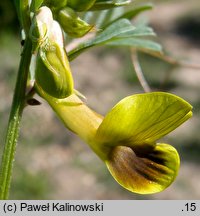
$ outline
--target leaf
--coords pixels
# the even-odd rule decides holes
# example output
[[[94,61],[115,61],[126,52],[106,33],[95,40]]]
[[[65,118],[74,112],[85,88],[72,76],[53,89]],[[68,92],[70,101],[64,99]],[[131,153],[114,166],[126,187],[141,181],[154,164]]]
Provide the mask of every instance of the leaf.
[[[94,39],[89,40],[84,43],[81,44],[75,49],[70,52],[69,53],[69,59],[71,60],[73,59],[86,49],[87,49],[96,45],[100,45],[105,43],[105,42],[110,40],[115,37],[126,32],[128,32],[135,29],[135,27],[126,19],[122,19],[120,20],[119,20],[108,27],[94,38]]]
[[[154,92],[152,93],[138,94],[127,97],[120,101],[105,117],[102,123],[99,127],[96,134],[96,139],[100,142],[102,146],[113,146],[120,145],[120,143],[124,143],[124,145],[137,149],[152,147],[155,141],[172,131],[192,116],[191,105],[181,98],[175,95],[167,93],[161,92]]]
[[[141,25],[143,26],[136,26],[136,28],[125,33],[123,33],[112,39],[112,41],[110,41],[106,42],[106,45],[115,46],[128,46],[133,47],[142,51],[145,51],[151,53],[151,52],[158,53],[162,53],[162,46],[156,42],[153,41],[148,39],[140,38],[138,37],[150,36],[154,36],[155,34],[152,28],[145,26]]]
[[[108,168],[110,172],[115,179],[118,183],[129,191],[141,194],[150,194],[159,192],[163,190],[171,184],[174,180],[177,175],[179,168],[180,163],[180,159],[176,149],[171,146],[167,144],[157,144],[153,150],[147,154],[138,154],[132,149],[128,147],[122,146],[118,146],[114,148],[110,154],[109,158],[105,161]]]
[[[126,19],[122,19],[117,21],[108,27],[103,31],[97,35],[94,39],[89,40],[79,45],[79,46],[68,53],[70,61],[72,60],[79,55],[88,48],[99,45],[126,46],[132,46],[136,48],[151,50],[157,52],[161,52],[161,47],[158,43],[148,40],[142,39],[138,39],[139,36],[149,36],[154,35],[154,33],[152,29],[148,27],[144,26],[141,26],[135,27]]]
[[[117,7],[119,7],[127,5],[132,2],[129,0],[126,1],[118,2],[117,3],[112,1],[99,1],[94,4],[89,10],[93,11],[96,10],[105,10]]]
[[[125,33],[119,34],[118,38],[125,37],[132,37],[147,36],[155,36],[155,33],[152,28],[149,27],[144,25],[138,25],[140,26],[135,26],[135,29],[129,31]]]
[[[116,46],[128,46],[136,48],[142,50],[147,50],[160,53],[162,52],[162,46],[159,44],[155,42],[149,40],[134,38],[118,38],[110,42],[106,43],[107,45]]]
[[[104,43],[104,42],[109,40],[120,35],[120,34],[124,34],[131,31],[135,29],[135,27],[126,19],[122,19],[111,25],[107,28],[100,34],[96,36],[96,37],[92,42],[93,44],[97,44]]]
[[[132,19],[142,12],[147,11],[145,10],[150,10],[154,7],[153,6],[152,4],[145,4],[147,5],[143,5],[136,8],[134,8],[131,10],[124,12],[124,13],[113,20],[111,21],[107,24],[105,25],[107,26],[115,22],[120,19],[124,19],[123,18],[131,20]]]

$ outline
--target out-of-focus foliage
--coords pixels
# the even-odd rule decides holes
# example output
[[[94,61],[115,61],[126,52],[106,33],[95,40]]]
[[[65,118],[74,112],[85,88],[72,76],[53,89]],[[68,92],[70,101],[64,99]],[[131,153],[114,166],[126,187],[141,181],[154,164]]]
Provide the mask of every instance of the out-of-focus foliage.
[[[13,1],[11,0],[7,0],[5,1],[0,1],[0,34],[3,31],[5,31],[5,29],[14,31],[18,31],[19,27],[18,19],[17,16]]]

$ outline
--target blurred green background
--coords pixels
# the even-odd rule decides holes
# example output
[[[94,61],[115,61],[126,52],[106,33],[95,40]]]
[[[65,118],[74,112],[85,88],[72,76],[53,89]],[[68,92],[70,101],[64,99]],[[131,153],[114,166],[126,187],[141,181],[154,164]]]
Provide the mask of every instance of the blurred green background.
[[[200,193],[200,119],[199,115],[200,101],[200,70],[184,67],[175,67],[153,57],[140,53],[139,57],[146,79],[153,90],[162,90],[177,94],[185,99],[194,106],[194,117],[171,134],[165,137],[163,141],[173,144],[179,151],[181,158],[181,166],[179,174],[175,182],[162,193],[146,196],[133,194],[120,187],[109,174],[105,166],[95,154],[77,136],[66,130],[47,104],[39,98],[43,105],[36,107],[25,107],[22,123],[20,137],[18,143],[10,199],[200,199]],[[88,105],[104,115],[114,104],[127,95],[143,92],[134,72],[127,49],[117,48],[106,48],[100,47],[88,51],[72,62],[72,69],[75,79],[76,88],[86,96]],[[170,55],[186,61],[200,64],[200,2],[196,0],[186,1],[188,0],[158,1],[150,1],[156,3],[153,10],[142,15],[137,19],[148,21],[157,33],[159,41]],[[21,50],[18,23],[14,7],[11,0],[0,2],[0,155],[2,152],[5,134],[20,55]],[[136,3],[149,2],[136,0]]]

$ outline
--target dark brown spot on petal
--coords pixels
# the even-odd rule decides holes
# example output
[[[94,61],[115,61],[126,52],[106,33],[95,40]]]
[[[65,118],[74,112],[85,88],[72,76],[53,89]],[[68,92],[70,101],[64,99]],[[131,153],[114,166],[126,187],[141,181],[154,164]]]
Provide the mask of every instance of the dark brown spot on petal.
[[[165,144],[157,145],[151,153],[147,154],[136,154],[132,148],[123,146],[118,146],[113,149],[110,154],[109,159],[106,163],[111,173],[114,177],[121,185],[130,190],[134,192],[141,193],[152,193],[160,191],[167,187],[174,179],[176,175],[177,171],[179,167],[179,158],[177,153],[175,149],[169,145]]]

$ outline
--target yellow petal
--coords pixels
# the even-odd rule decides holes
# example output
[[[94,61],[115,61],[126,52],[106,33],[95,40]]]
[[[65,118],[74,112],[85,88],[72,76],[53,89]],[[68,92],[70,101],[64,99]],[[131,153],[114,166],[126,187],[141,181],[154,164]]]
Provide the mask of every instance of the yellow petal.
[[[170,185],[174,180],[177,175],[179,169],[180,161],[179,156],[175,148],[170,145],[166,144],[157,144],[153,151],[144,154],[140,152],[134,152],[130,147],[120,146],[114,147],[109,156],[109,159],[105,161],[108,168],[110,172],[115,179],[118,183],[129,191],[141,194],[148,194],[160,192]]]
[[[151,147],[156,141],[176,128],[192,116],[191,105],[178,96],[172,94],[161,92],[152,92],[154,93],[149,93],[133,95],[125,98],[118,103],[105,117],[102,123],[97,131],[96,138],[102,145],[107,146],[115,146],[120,144],[135,148],[138,147],[143,147],[144,145],[148,145]]]

